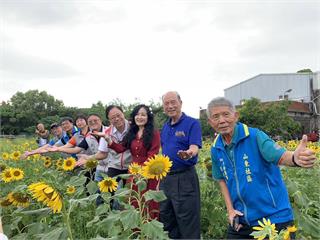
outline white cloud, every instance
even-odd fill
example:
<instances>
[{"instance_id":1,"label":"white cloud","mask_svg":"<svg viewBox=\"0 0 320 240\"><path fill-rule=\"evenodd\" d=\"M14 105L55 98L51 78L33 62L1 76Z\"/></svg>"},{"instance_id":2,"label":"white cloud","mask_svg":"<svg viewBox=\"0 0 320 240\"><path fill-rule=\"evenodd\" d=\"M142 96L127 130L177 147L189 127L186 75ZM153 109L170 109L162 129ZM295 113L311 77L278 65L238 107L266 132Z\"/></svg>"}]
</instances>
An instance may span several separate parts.
<instances>
[{"instance_id":1,"label":"white cloud","mask_svg":"<svg viewBox=\"0 0 320 240\"><path fill-rule=\"evenodd\" d=\"M30 89L45 90L69 106L88 107L100 100L106 104L116 97L130 104L137 98L145 102L152 100L159 101L163 93L169 90L177 90L182 96L185 111L194 116L198 116L199 107L206 107L207 102L216 96L223 95L223 89L260 73L273 72L294 72L302 68L319 69L319 3L302 1L288 2L251 1L240 3L233 1L98 1L28 1L28 7L20 1L2 1L1 6L3 10L0 17L2 21L0 52L1 100L7 100L17 91L26 91Z\"/></svg>"}]
</instances>

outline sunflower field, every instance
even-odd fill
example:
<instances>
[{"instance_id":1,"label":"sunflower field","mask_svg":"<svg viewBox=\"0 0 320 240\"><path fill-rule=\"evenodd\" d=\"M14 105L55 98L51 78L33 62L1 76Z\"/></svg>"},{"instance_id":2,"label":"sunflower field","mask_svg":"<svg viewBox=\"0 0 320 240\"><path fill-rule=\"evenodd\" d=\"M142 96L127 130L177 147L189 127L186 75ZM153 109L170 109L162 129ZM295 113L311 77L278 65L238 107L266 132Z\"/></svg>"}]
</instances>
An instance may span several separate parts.
<instances>
[{"instance_id":1,"label":"sunflower field","mask_svg":"<svg viewBox=\"0 0 320 240\"><path fill-rule=\"evenodd\" d=\"M98 184L90 179L93 173L92 169L97 165L97 161L93 160L88 162L83 169L75 169L75 159L71 158L64 159L58 154L34 155L22 160L20 155L25 151L37 148L34 139L0 139L0 215L2 219L4 231L10 239L102 239L106 238L123 239L168 239L167 233L163 231L163 224L148 217L147 202L153 200L158 202L166 198L161 191L146 191L147 178L162 179L170 169L170 162L168 158L158 155L151 160L149 164L144 167L134 164L130 165L130 174L121 175L122 180L133 178L138 190L133 190L129 187L118 187L118 183L115 179L106 177ZM294 209L299 239L311 239L320 238L319 227L320 198L319 183L320 171L318 160L314 169L287 168L283 166L282 172L288 188L292 205ZM200 178L201 198L201 233L203 239L224 238L227 225L227 218L224 203L218 186L211 178L210 141L205 141L201 150L197 170ZM278 143L290 150L295 148L299 142L293 141ZM309 143L309 147L315 151L319 160L320 155L320 144ZM133 207L129 202L133 197L138 203L138 207ZM118 208L111 208L115 203L119 204ZM105 204L97 204L98 200Z\"/></svg>"}]
</instances>

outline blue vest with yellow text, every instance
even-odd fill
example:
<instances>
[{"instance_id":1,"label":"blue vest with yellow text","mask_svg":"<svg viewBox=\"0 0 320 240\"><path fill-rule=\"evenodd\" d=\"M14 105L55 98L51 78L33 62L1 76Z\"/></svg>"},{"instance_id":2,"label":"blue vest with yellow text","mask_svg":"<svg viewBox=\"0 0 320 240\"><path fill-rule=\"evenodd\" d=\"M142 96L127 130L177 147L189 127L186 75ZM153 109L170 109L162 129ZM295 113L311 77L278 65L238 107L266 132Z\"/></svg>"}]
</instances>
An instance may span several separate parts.
<instances>
[{"instance_id":1,"label":"blue vest with yellow text","mask_svg":"<svg viewBox=\"0 0 320 240\"><path fill-rule=\"evenodd\" d=\"M234 162L229 158L224 146L222 138L220 134L216 137L211 150L214 160L222 173L230 194L234 209L241 211L245 215L239 219L243 223L250 225L257 225L257 221L264 218L270 219L272 223L281 223L293 220L293 216L287 191L279 168L276 164L267 162L260 153L256 138L257 129L248 127L247 125L241 123L237 123L238 136L235 142L234 151Z\"/></svg>"}]
</instances>

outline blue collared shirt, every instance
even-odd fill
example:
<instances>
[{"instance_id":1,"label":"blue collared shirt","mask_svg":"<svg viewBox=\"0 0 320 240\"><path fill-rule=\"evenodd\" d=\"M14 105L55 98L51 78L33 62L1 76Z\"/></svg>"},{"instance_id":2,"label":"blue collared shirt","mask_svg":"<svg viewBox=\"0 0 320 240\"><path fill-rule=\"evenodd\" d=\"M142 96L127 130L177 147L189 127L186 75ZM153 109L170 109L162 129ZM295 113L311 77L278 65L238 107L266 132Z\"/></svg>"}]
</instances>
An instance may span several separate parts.
<instances>
[{"instance_id":1,"label":"blue collared shirt","mask_svg":"<svg viewBox=\"0 0 320 240\"><path fill-rule=\"evenodd\" d=\"M199 121L183 113L177 123L171 124L171 119L168 120L164 125L161 132L161 138L162 154L169 157L173 164L171 169L173 170L182 169L196 164L198 160L198 155L188 160L184 160L180 158L177 154L179 150L188 150L191 145L197 145L200 149L202 146L202 138L201 127Z\"/></svg>"}]
</instances>

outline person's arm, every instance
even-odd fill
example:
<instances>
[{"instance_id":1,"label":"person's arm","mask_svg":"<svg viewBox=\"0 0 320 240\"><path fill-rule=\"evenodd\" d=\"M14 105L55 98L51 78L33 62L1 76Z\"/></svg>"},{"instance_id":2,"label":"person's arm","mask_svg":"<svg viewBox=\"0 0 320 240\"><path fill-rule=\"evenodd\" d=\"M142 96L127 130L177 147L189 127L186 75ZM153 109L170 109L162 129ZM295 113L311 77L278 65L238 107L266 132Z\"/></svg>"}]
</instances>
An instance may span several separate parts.
<instances>
[{"instance_id":1,"label":"person's arm","mask_svg":"<svg viewBox=\"0 0 320 240\"><path fill-rule=\"evenodd\" d=\"M113 141L112 140L110 144L108 143L108 147L112 149L118 153L121 153L126 151L127 149L126 147L119 143L117 143ZM105 141L109 142L107 140Z\"/></svg>"},{"instance_id":2,"label":"person's arm","mask_svg":"<svg viewBox=\"0 0 320 240\"><path fill-rule=\"evenodd\" d=\"M220 180L218 181L220 188L221 192L223 196L224 200L227 210L228 216L228 220L231 225L233 225L233 219L237 216L244 216L242 215L244 214L239 211L234 209L230 195L226 184L224 180ZM232 226L238 231L241 227L241 225L237 226Z\"/></svg>"},{"instance_id":3,"label":"person's arm","mask_svg":"<svg viewBox=\"0 0 320 240\"><path fill-rule=\"evenodd\" d=\"M57 147L59 146L54 146L49 149L47 149L51 152L61 152L71 154L75 154L79 153L83 150L82 148L77 146L75 147L69 146L69 147L65 145L63 146Z\"/></svg>"},{"instance_id":4,"label":"person's arm","mask_svg":"<svg viewBox=\"0 0 320 240\"><path fill-rule=\"evenodd\" d=\"M311 150L307 148L307 137L308 136L304 135L298 146L295 150L294 152L290 151L286 151L281 157L279 161L279 165L293 166L296 167L310 168L313 167L314 163L315 163L316 159L315 153Z\"/></svg>"},{"instance_id":5,"label":"person's arm","mask_svg":"<svg viewBox=\"0 0 320 240\"><path fill-rule=\"evenodd\" d=\"M267 135L262 131L257 132L257 141L260 152L265 160L265 161L276 164L280 165L291 166L297 166L307 168L313 167L316 157L313 151L307 148L307 136L305 135L298 146L295 151L288 151L278 145Z\"/></svg>"},{"instance_id":6,"label":"person's arm","mask_svg":"<svg viewBox=\"0 0 320 240\"><path fill-rule=\"evenodd\" d=\"M21 158L24 159L30 156L37 154L47 153L48 152L48 148L52 147L48 144L45 145L33 150L24 152L24 154L22 154Z\"/></svg>"},{"instance_id":7,"label":"person's arm","mask_svg":"<svg viewBox=\"0 0 320 240\"><path fill-rule=\"evenodd\" d=\"M109 155L107 154L109 153L105 152L98 151L98 152L92 155L80 154L76 155L78 156L78 161L76 162L76 166L81 166L85 164L88 160L99 160L99 161L104 159Z\"/></svg>"},{"instance_id":8,"label":"person's arm","mask_svg":"<svg viewBox=\"0 0 320 240\"><path fill-rule=\"evenodd\" d=\"M150 149L148 149L147 154L147 158L153 157L155 155L159 153L160 147L160 135L159 131L154 131L154 133Z\"/></svg>"}]
</instances>

